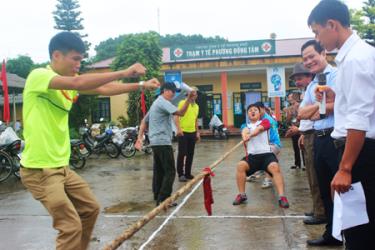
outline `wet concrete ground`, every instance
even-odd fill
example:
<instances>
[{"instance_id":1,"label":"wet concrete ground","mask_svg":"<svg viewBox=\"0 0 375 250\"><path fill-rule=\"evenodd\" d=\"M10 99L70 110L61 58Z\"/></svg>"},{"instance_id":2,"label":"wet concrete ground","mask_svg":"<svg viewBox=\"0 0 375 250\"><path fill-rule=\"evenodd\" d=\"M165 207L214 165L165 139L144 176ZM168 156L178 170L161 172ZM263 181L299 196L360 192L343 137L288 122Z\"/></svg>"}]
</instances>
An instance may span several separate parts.
<instances>
[{"instance_id":1,"label":"wet concrete ground","mask_svg":"<svg viewBox=\"0 0 375 250\"><path fill-rule=\"evenodd\" d=\"M288 169L293 162L293 155L289 139L284 141L280 160L286 182L286 191L291 207L287 209L279 209L273 189L261 189L261 182L247 183L248 204L233 207L232 202L237 192L235 180L235 167L238 160L243 157L244 151L241 147L216 168L216 176L212 181L214 195L213 216L208 218L204 208L202 187L198 188L176 214L145 248L161 250L169 249L320 249L306 246L306 240L320 236L323 231L323 226L307 226L302 223L303 213L311 210L311 201L305 171ZM102 207L89 249L101 249L140 217L155 207L151 190L152 170L152 157L138 153L133 159L122 158L111 160L104 157L89 160L85 168L77 171L90 184ZM35 201L17 179L13 178L4 183L0 183L0 249L31 250L54 249L54 239L57 233L52 227L52 222L46 211L39 202ZM238 142L239 137L225 141L204 141L196 146L193 172L197 173L206 166L212 163ZM172 208L153 220L118 249L139 249L172 211L178 208ZM176 180L174 190L184 186ZM183 197L177 201L182 204Z\"/></svg>"}]
</instances>

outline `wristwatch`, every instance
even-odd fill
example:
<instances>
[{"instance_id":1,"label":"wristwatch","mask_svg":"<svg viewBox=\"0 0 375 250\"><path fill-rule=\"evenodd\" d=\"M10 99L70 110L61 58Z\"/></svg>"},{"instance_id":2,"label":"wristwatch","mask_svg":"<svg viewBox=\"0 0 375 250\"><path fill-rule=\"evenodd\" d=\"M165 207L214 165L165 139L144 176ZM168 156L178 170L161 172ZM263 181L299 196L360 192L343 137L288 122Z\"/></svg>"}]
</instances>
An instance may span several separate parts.
<instances>
[{"instance_id":1,"label":"wristwatch","mask_svg":"<svg viewBox=\"0 0 375 250\"><path fill-rule=\"evenodd\" d=\"M143 91L144 87L144 81L139 81L139 85L140 89L142 89Z\"/></svg>"}]
</instances>

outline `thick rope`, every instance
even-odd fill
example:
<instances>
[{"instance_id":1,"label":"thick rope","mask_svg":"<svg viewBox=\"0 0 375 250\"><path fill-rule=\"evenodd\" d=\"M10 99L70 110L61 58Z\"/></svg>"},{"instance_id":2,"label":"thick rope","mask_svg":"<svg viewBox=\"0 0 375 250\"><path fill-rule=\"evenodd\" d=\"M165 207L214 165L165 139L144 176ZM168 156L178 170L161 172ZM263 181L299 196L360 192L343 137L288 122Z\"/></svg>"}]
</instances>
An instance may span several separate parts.
<instances>
[{"instance_id":1,"label":"thick rope","mask_svg":"<svg viewBox=\"0 0 375 250\"><path fill-rule=\"evenodd\" d=\"M193 185L203 179L207 175L211 173L203 171L173 194L165 200L158 206L151 211L129 227L120 235L113 240L110 244L105 246L102 250L112 250L116 249L125 241L130 238L145 225L160 213L160 212L168 210L168 205L173 203L175 201L181 196L192 188ZM243 145L243 141L241 141L216 161L209 166L212 171L225 159L232 153L240 146Z\"/></svg>"}]
</instances>

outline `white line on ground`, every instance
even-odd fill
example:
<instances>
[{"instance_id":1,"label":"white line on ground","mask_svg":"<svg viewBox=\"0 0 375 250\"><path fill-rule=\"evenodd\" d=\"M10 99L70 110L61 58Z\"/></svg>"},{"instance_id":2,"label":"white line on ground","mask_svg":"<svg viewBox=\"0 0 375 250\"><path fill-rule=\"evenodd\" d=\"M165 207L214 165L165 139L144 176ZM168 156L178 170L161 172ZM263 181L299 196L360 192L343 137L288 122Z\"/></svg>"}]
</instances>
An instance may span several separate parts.
<instances>
[{"instance_id":1,"label":"white line on ground","mask_svg":"<svg viewBox=\"0 0 375 250\"><path fill-rule=\"evenodd\" d=\"M157 234L157 232L158 234L173 216L177 213L190 197L196 190L201 184L203 181L203 179L198 183L196 185L189 194L186 195L181 203L174 210L165 220L159 227L156 231L153 232L146 242L141 245L140 250L143 250L145 246L147 246L148 243L152 241Z\"/></svg>"},{"instance_id":2,"label":"white line on ground","mask_svg":"<svg viewBox=\"0 0 375 250\"><path fill-rule=\"evenodd\" d=\"M308 217L301 215L275 215L277 216L269 215L214 215L210 216L206 215L197 215L175 216L175 215L170 218L177 219L285 219L283 218L290 219L303 219ZM50 216L48 215L25 215L12 214L8 215L2 215L0 216L0 220L4 220L9 219L20 217L43 217L50 218ZM132 218L136 219L141 218L144 216L142 215L138 215L116 214L104 214L103 217L106 218ZM171 217L169 216L157 216L154 218L162 218L160 219Z\"/></svg>"},{"instance_id":3,"label":"white line on ground","mask_svg":"<svg viewBox=\"0 0 375 250\"><path fill-rule=\"evenodd\" d=\"M279 215L275 216L269 215L237 215L214 215L210 216L206 215L201 215L203 216L156 216L156 218L166 218L170 217L174 219L303 219L308 217L301 215L284 215L286 216ZM144 216L138 215L125 215L111 214L107 214L103 216L106 218L141 218Z\"/></svg>"}]
</instances>

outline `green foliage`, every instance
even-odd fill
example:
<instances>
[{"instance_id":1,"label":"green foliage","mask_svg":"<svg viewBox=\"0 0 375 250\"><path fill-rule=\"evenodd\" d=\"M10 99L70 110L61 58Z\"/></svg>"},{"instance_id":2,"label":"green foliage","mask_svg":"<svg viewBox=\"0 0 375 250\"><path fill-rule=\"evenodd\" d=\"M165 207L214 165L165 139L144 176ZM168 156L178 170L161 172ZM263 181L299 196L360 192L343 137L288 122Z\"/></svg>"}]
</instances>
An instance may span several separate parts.
<instances>
[{"instance_id":1,"label":"green foliage","mask_svg":"<svg viewBox=\"0 0 375 250\"><path fill-rule=\"evenodd\" d=\"M217 42L223 42L227 41L227 40L218 36L212 37L204 37L201 35L190 35L186 36L181 34L175 34L171 35L161 36L157 34L159 37L161 47L166 47L184 44L184 45L188 44L192 45L193 44L200 44ZM106 40L99 43L95 48L96 54L94 58L93 57L93 62L96 62L110 58L115 57L117 50L124 39L127 35L121 35L115 38L110 38Z\"/></svg>"},{"instance_id":2,"label":"green foliage","mask_svg":"<svg viewBox=\"0 0 375 250\"><path fill-rule=\"evenodd\" d=\"M367 0L364 4L364 5L361 10L351 10L351 24L354 30L356 30L361 37L374 46L375 46L375 0Z\"/></svg>"},{"instance_id":3,"label":"green foliage","mask_svg":"<svg viewBox=\"0 0 375 250\"><path fill-rule=\"evenodd\" d=\"M70 128L69 131L71 140L72 139L79 139L80 137L80 135L77 128Z\"/></svg>"},{"instance_id":4,"label":"green foliage","mask_svg":"<svg viewBox=\"0 0 375 250\"><path fill-rule=\"evenodd\" d=\"M120 123L121 127L125 128L129 126L129 122L128 119L127 119L123 116L119 116L117 119L118 122Z\"/></svg>"},{"instance_id":5,"label":"green foliage","mask_svg":"<svg viewBox=\"0 0 375 250\"><path fill-rule=\"evenodd\" d=\"M138 62L144 65L147 69L146 75L143 79L149 79L160 76L160 74L162 51L159 42L159 35L155 32L150 32L146 33L132 34L125 35L122 42L119 47L116 58L110 67L114 70L118 70L126 68ZM140 96L140 91L137 91L129 93L128 108L129 125L133 126L139 124L141 119ZM145 91L146 106L148 110L152 101L151 94L149 91ZM131 82L138 81L141 79L124 79L124 82Z\"/></svg>"},{"instance_id":6,"label":"green foliage","mask_svg":"<svg viewBox=\"0 0 375 250\"><path fill-rule=\"evenodd\" d=\"M40 63L36 63L33 65L33 69L38 68L43 68L47 66L48 64L49 66L49 62L48 61L46 62Z\"/></svg>"},{"instance_id":7,"label":"green foliage","mask_svg":"<svg viewBox=\"0 0 375 250\"><path fill-rule=\"evenodd\" d=\"M71 112L70 110L69 121L69 126L74 129L78 130L78 128L84 124L84 119L88 119L91 115L90 115L93 110L93 107L97 106L96 105L96 96L82 95L80 95L77 102L73 105Z\"/></svg>"},{"instance_id":8,"label":"green foliage","mask_svg":"<svg viewBox=\"0 0 375 250\"><path fill-rule=\"evenodd\" d=\"M7 62L7 72L15 74L23 78L26 78L34 66L34 62L32 60L29 56L21 55L16 58L12 59L9 59Z\"/></svg>"},{"instance_id":9,"label":"green foliage","mask_svg":"<svg viewBox=\"0 0 375 250\"><path fill-rule=\"evenodd\" d=\"M78 10L80 7L78 0L57 0L58 2L56 5L56 11L53 11L53 17L55 21L56 25L54 27L55 29L65 31L70 31L75 33L82 38L85 38L89 35L80 33L77 31L82 31L84 28L82 24L83 18L79 16L81 15L81 11ZM91 45L88 41L84 41L87 52ZM85 58L89 55L86 53Z\"/></svg>"},{"instance_id":10,"label":"green foliage","mask_svg":"<svg viewBox=\"0 0 375 250\"><path fill-rule=\"evenodd\" d=\"M226 41L228 40L218 36L212 37L204 37L201 35L196 35L198 34L192 35L184 35L179 33L177 34L170 35L168 34L165 36L160 37L160 42L162 46L163 47L167 47L179 45L192 45L196 44L215 43L219 43L228 42Z\"/></svg>"},{"instance_id":11,"label":"green foliage","mask_svg":"<svg viewBox=\"0 0 375 250\"><path fill-rule=\"evenodd\" d=\"M96 46L95 47L96 54L94 58L93 57L93 62L96 62L104 60L110 58L115 57L116 55L117 50L121 43L124 39L125 35L121 35L115 38L110 38L106 40L101 42Z\"/></svg>"}]
</instances>

